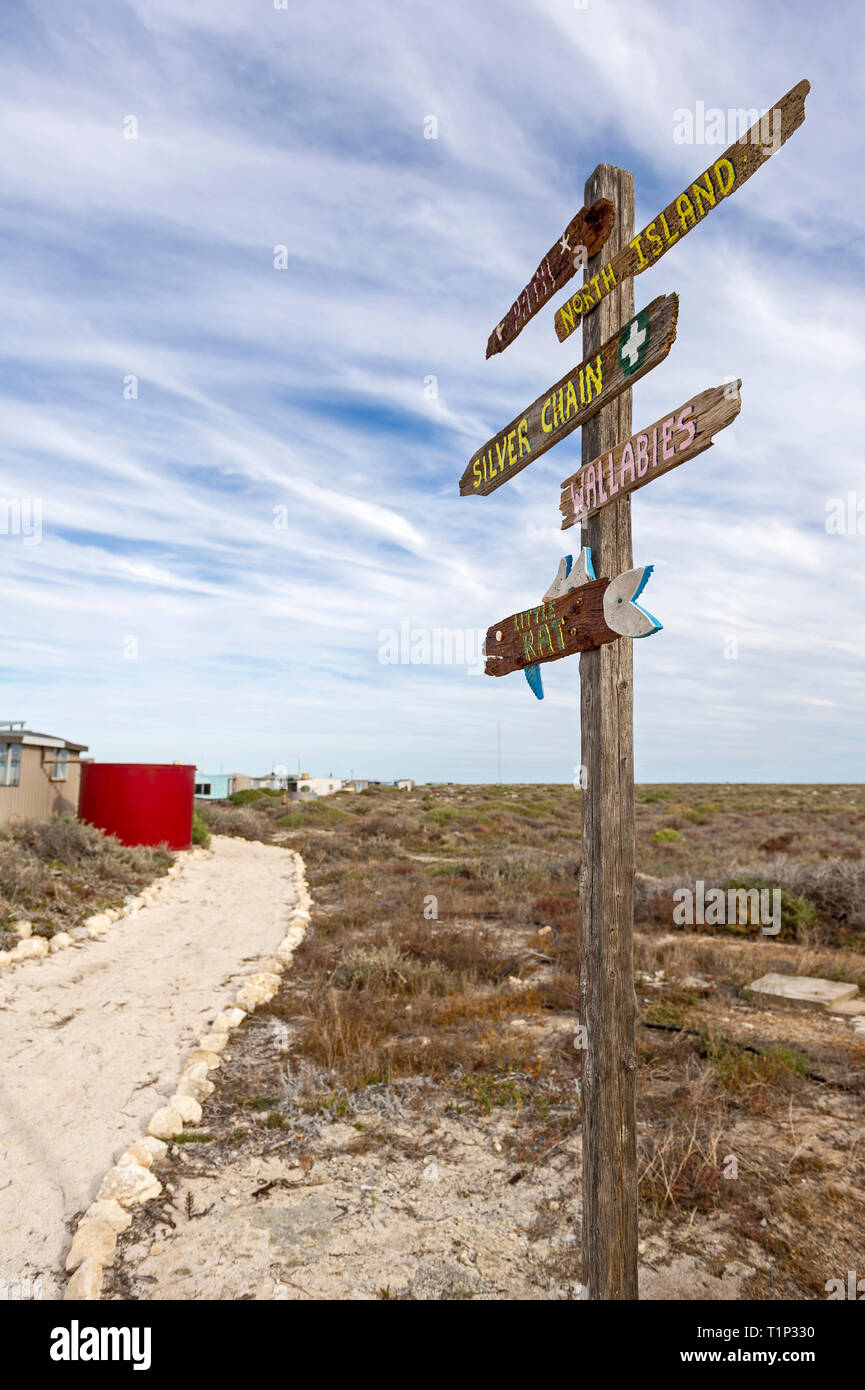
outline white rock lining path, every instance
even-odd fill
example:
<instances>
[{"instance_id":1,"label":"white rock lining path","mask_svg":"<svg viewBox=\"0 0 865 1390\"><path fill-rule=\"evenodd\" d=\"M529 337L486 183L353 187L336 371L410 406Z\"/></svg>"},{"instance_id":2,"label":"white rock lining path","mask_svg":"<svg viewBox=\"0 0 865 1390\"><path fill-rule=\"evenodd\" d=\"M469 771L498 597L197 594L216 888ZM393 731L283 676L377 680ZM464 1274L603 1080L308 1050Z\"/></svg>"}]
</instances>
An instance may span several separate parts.
<instances>
[{"instance_id":1,"label":"white rock lining path","mask_svg":"<svg viewBox=\"0 0 865 1390\"><path fill-rule=\"evenodd\" d=\"M310 900L301 857L288 849L217 836L210 851L180 856L168 879L146 891L124 919L90 927L70 947L0 974L0 1054L5 1059L0 1087L0 1280L40 1279L43 1298L98 1299L105 1267L113 1260L117 1234L130 1224L129 1207L158 1196L163 1188L154 1170L168 1150L164 1140L201 1117L201 1101L215 1089L207 1074L218 1066L230 1032L248 1012L272 998L310 919ZM85 1207L70 1248L67 1222ZM61 1268L72 1274L64 1293Z\"/></svg>"}]
</instances>

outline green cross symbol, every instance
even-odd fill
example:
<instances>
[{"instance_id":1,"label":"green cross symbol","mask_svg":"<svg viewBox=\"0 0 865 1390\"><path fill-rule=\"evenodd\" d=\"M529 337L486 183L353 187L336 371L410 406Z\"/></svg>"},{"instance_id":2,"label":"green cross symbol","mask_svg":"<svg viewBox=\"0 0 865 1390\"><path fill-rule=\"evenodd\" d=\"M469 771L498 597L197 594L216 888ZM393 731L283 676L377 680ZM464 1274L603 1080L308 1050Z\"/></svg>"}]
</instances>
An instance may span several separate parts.
<instances>
[{"instance_id":1,"label":"green cross symbol","mask_svg":"<svg viewBox=\"0 0 865 1390\"><path fill-rule=\"evenodd\" d=\"M618 346L619 361L626 376L633 374L643 365L650 341L650 326L647 311L642 311L634 317L620 334Z\"/></svg>"}]
</instances>

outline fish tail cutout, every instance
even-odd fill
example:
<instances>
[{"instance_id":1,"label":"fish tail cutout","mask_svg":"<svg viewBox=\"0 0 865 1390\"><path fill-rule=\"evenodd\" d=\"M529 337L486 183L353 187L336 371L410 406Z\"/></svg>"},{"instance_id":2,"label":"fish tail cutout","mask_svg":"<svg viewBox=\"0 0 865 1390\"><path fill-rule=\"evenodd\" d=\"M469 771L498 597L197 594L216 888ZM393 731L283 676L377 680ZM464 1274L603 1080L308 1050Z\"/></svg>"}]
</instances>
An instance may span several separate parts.
<instances>
[{"instance_id":1,"label":"fish tail cutout","mask_svg":"<svg viewBox=\"0 0 865 1390\"><path fill-rule=\"evenodd\" d=\"M540 667L537 665L531 665L524 668L524 674L530 688L537 699L542 700L544 696Z\"/></svg>"},{"instance_id":2,"label":"fish tail cutout","mask_svg":"<svg viewBox=\"0 0 865 1390\"><path fill-rule=\"evenodd\" d=\"M583 548L583 552L585 559L585 564L589 582L595 581L596 577L592 560L592 548L587 546Z\"/></svg>"}]
</instances>

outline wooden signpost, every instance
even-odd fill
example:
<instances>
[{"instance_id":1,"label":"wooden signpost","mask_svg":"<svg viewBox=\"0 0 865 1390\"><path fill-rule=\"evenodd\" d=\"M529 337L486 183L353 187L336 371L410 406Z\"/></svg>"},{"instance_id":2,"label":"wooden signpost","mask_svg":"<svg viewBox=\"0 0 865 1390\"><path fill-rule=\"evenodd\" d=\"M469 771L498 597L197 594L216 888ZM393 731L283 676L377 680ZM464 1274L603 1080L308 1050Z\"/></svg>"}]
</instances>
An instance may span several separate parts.
<instances>
[{"instance_id":1,"label":"wooden signpost","mask_svg":"<svg viewBox=\"0 0 865 1390\"><path fill-rule=\"evenodd\" d=\"M733 422L741 409L740 380L703 391L672 413L581 468L578 472L563 482L560 506L563 516L562 529L584 522L617 496L631 493L710 448L714 436Z\"/></svg>"},{"instance_id":2,"label":"wooden signpost","mask_svg":"<svg viewBox=\"0 0 865 1390\"><path fill-rule=\"evenodd\" d=\"M492 625L485 640L486 674L498 676L522 669L535 695L542 697L540 665L580 653L582 830L580 861L581 922L580 1017L586 1040L582 1071L582 1282L584 1298L637 1299L636 1045L633 964L634 812L632 643L628 640L658 631L661 625L636 602L653 568L634 569L631 546L631 493L712 446L713 437L732 422L740 411L739 381L707 390L637 434L632 433L631 385L666 357L676 336L677 296L660 297L635 316L633 280L752 175L802 123L809 83L803 80L636 237L634 233L634 179L629 172L601 163L584 186L584 212L611 203L615 219L604 246L589 258L585 286L556 313L556 331L562 340L582 324L583 361L474 454L460 482L461 495L488 495L581 425L581 467L561 485L562 528L583 524L583 547L576 567L567 556L540 604ZM554 273L541 269L490 340L486 356L503 349L550 296Z\"/></svg>"},{"instance_id":3,"label":"wooden signpost","mask_svg":"<svg viewBox=\"0 0 865 1390\"><path fill-rule=\"evenodd\" d=\"M532 278L490 336L486 351L487 359L503 351L515 339L530 320L574 275L578 267L578 254L582 248L587 258L599 253L607 240L614 221L614 207L608 200L599 199L590 207L583 207L540 263Z\"/></svg>"},{"instance_id":4,"label":"wooden signpost","mask_svg":"<svg viewBox=\"0 0 865 1390\"><path fill-rule=\"evenodd\" d=\"M678 296L672 294L658 297L590 353L577 365L473 455L460 482L461 495L488 495L577 428L585 424L613 399L665 359L676 337Z\"/></svg>"},{"instance_id":5,"label":"wooden signpost","mask_svg":"<svg viewBox=\"0 0 865 1390\"><path fill-rule=\"evenodd\" d=\"M587 273L585 285L556 311L554 323L557 335L562 342L574 331L583 315L590 313L613 288L656 263L665 253L753 175L802 124L805 118L805 100L811 84L803 79L727 150L636 236L631 239L591 276Z\"/></svg>"}]
</instances>

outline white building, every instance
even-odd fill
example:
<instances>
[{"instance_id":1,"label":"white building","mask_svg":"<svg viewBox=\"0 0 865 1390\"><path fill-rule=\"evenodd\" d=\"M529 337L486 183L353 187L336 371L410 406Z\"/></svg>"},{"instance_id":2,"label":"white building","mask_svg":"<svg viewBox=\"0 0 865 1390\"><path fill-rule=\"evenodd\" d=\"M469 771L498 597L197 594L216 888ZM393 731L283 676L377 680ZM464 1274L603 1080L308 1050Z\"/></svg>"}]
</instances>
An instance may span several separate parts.
<instances>
[{"instance_id":1,"label":"white building","mask_svg":"<svg viewBox=\"0 0 865 1390\"><path fill-rule=\"evenodd\" d=\"M307 774L290 776L281 771L276 771L266 776L253 778L252 785L256 788L266 788L286 792L293 799L312 799L333 794L343 789L347 784L341 779L331 775L327 777L312 777Z\"/></svg>"},{"instance_id":2,"label":"white building","mask_svg":"<svg viewBox=\"0 0 865 1390\"><path fill-rule=\"evenodd\" d=\"M343 779L332 777L312 777L304 774L299 778L289 780L288 791L296 798L328 796L342 790L344 785Z\"/></svg>"}]
</instances>

